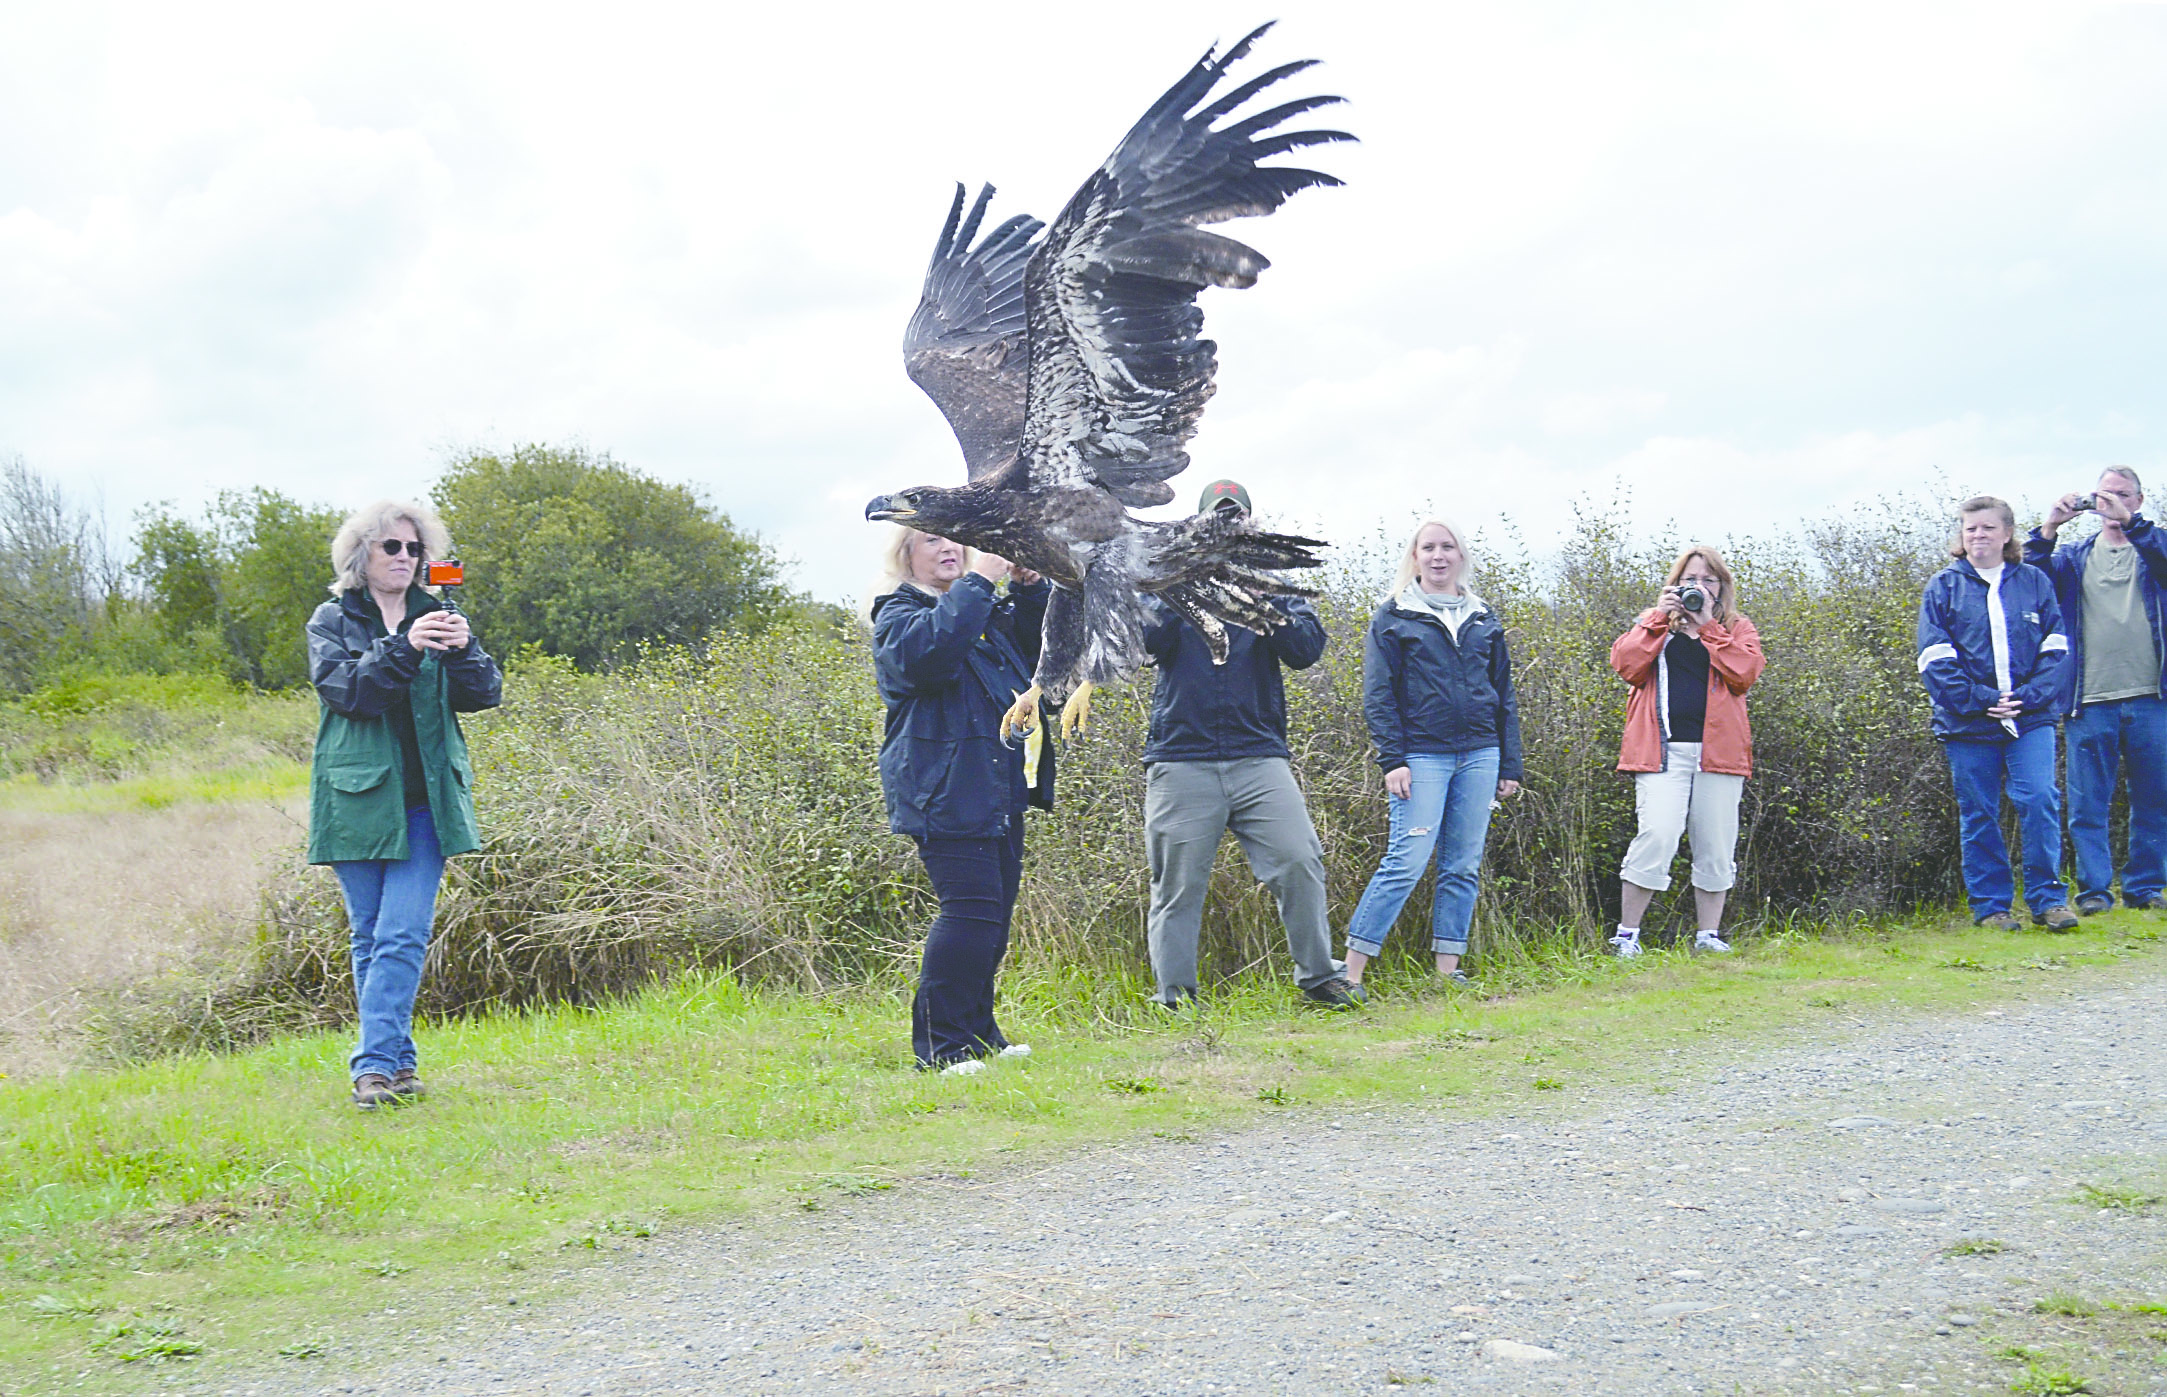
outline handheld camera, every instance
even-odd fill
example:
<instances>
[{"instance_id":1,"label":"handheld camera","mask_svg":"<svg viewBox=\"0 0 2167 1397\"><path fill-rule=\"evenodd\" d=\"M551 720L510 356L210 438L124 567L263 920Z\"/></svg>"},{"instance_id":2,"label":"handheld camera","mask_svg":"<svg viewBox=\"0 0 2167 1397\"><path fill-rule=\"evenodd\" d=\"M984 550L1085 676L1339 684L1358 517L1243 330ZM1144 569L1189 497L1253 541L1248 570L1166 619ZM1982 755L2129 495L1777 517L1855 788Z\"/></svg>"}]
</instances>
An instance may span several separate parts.
<instances>
[{"instance_id":1,"label":"handheld camera","mask_svg":"<svg viewBox=\"0 0 2167 1397\"><path fill-rule=\"evenodd\" d=\"M2097 511L2097 498L2095 494L2085 494L2077 497L2074 504L2075 509L2081 512L2088 511Z\"/></svg>"},{"instance_id":2,"label":"handheld camera","mask_svg":"<svg viewBox=\"0 0 2167 1397\"><path fill-rule=\"evenodd\" d=\"M459 609L456 594L456 589L464 583L463 565L458 558L428 561L424 566L424 582L427 586L441 589L446 607L456 613Z\"/></svg>"},{"instance_id":3,"label":"handheld camera","mask_svg":"<svg viewBox=\"0 0 2167 1397\"><path fill-rule=\"evenodd\" d=\"M1699 586L1687 585L1679 589L1678 600L1686 611L1697 614L1707 606L1707 596Z\"/></svg>"}]
</instances>

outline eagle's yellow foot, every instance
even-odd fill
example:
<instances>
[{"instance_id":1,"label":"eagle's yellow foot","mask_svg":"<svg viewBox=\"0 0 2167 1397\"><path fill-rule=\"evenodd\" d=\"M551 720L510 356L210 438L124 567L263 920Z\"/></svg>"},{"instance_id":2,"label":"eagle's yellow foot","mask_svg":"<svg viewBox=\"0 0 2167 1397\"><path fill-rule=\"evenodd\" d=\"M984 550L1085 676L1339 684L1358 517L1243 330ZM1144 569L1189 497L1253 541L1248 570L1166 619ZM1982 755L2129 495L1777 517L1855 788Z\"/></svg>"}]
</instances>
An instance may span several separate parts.
<instances>
[{"instance_id":1,"label":"eagle's yellow foot","mask_svg":"<svg viewBox=\"0 0 2167 1397\"><path fill-rule=\"evenodd\" d=\"M1089 682L1083 682L1063 705L1061 717L1061 728L1064 739L1071 738L1087 724L1091 705L1090 698L1094 685Z\"/></svg>"},{"instance_id":2,"label":"eagle's yellow foot","mask_svg":"<svg viewBox=\"0 0 2167 1397\"><path fill-rule=\"evenodd\" d=\"M1027 735L1037 727L1041 689L1034 684L1028 691L1018 696L1014 703L1004 714L1000 723L1000 735L1004 743L1019 735Z\"/></svg>"}]
</instances>

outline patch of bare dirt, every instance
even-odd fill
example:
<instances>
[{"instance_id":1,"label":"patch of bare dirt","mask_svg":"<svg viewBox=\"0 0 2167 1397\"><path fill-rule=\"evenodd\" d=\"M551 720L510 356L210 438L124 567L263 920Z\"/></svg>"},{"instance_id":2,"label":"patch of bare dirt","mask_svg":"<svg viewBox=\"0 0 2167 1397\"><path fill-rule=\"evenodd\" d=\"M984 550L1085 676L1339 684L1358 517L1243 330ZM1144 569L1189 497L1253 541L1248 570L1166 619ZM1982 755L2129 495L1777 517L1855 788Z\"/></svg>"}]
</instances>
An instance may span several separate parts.
<instances>
[{"instance_id":1,"label":"patch of bare dirt","mask_svg":"<svg viewBox=\"0 0 2167 1397\"><path fill-rule=\"evenodd\" d=\"M301 804L261 802L91 814L0 811L0 1073L19 1078L50 1075L77 1061L84 1046L81 1025L88 1002L103 990L181 966L247 921L269 864L290 854L303 829Z\"/></svg>"}]
</instances>

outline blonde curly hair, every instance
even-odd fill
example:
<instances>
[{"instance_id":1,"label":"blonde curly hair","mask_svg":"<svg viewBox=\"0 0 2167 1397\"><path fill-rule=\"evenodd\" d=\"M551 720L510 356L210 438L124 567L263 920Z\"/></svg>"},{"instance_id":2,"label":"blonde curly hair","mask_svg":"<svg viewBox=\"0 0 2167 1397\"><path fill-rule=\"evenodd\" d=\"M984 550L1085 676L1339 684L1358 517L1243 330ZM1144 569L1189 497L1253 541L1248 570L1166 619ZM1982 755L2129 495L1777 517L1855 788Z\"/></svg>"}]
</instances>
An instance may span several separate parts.
<instances>
[{"instance_id":1,"label":"blonde curly hair","mask_svg":"<svg viewBox=\"0 0 2167 1397\"><path fill-rule=\"evenodd\" d=\"M331 562L336 576L327 589L334 595L367 590L366 569L369 552L390 535L395 524L402 520L412 524L423 546L425 559L443 559L451 555L451 541L447 528L436 513L425 506L405 501L382 499L353 512L342 524L331 543Z\"/></svg>"}]
</instances>

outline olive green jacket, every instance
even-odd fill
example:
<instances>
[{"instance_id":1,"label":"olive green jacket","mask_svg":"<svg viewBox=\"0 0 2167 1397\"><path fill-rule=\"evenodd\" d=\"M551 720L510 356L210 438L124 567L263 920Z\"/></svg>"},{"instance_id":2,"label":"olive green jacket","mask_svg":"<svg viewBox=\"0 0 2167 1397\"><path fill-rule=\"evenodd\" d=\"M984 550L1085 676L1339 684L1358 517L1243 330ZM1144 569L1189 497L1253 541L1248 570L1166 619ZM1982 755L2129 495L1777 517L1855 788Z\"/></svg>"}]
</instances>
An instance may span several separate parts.
<instances>
[{"instance_id":1,"label":"olive green jacket","mask_svg":"<svg viewBox=\"0 0 2167 1397\"><path fill-rule=\"evenodd\" d=\"M445 856L467 853L481 847L472 796L472 765L456 713L489 709L501 702L502 680L497 665L475 641L458 653L423 651L400 635L387 634L373 604L356 591L320 605L306 626L312 681L320 699L321 711L312 767L309 862L320 863L409 858L401 752L388 711L402 694L409 696L437 839ZM409 617L444 608L443 602L417 587L408 596Z\"/></svg>"}]
</instances>

